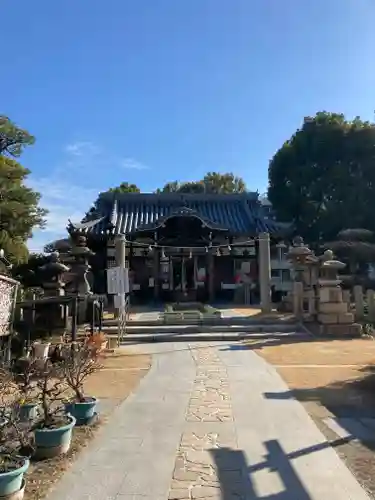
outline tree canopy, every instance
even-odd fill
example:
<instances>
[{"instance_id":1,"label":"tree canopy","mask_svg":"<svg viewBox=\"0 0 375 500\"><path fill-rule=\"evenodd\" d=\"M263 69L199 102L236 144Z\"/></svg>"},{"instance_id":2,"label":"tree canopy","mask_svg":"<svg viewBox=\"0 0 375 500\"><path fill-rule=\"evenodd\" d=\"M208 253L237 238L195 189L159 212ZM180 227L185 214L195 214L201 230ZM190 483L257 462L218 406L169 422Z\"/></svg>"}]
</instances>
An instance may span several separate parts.
<instances>
[{"instance_id":1,"label":"tree canopy","mask_svg":"<svg viewBox=\"0 0 375 500\"><path fill-rule=\"evenodd\" d=\"M96 199L87 213L85 214L84 221L91 220L95 218L97 213L99 203L102 196L107 193L140 193L140 189L137 185L126 182L122 182L120 185L109 189L107 191L100 193Z\"/></svg>"},{"instance_id":2,"label":"tree canopy","mask_svg":"<svg viewBox=\"0 0 375 500\"><path fill-rule=\"evenodd\" d=\"M140 193L140 189L134 184L130 184L127 182L122 182L119 186L112 188L109 189L108 192L123 193Z\"/></svg>"},{"instance_id":3,"label":"tree canopy","mask_svg":"<svg viewBox=\"0 0 375 500\"><path fill-rule=\"evenodd\" d=\"M32 230L36 227L43 227L46 211L39 207L40 194L23 184L30 172L13 158L20 155L24 147L34 142L34 138L27 132L19 128L8 119L0 116L0 236L0 246L4 251L7 259L13 263L25 261L28 255L26 244L27 240L32 234Z\"/></svg>"},{"instance_id":4,"label":"tree canopy","mask_svg":"<svg viewBox=\"0 0 375 500\"><path fill-rule=\"evenodd\" d=\"M309 242L326 241L334 240L337 234L344 228L364 228L375 231L375 219L373 215L373 205L375 197L375 127L373 123L363 121L358 117L353 120L346 120L343 114L320 112L313 117L305 118L301 128L278 150L269 165L269 182L268 197L279 220L293 222L297 232Z\"/></svg>"},{"instance_id":5,"label":"tree canopy","mask_svg":"<svg viewBox=\"0 0 375 500\"><path fill-rule=\"evenodd\" d=\"M235 176L233 173L226 173L222 174L217 172L208 172L202 179L197 181L181 182L177 181L169 182L162 188L157 190L157 192L169 192L192 193L240 193L246 191L246 186L244 180L240 177Z\"/></svg>"},{"instance_id":6,"label":"tree canopy","mask_svg":"<svg viewBox=\"0 0 375 500\"><path fill-rule=\"evenodd\" d=\"M0 154L3 155L7 154L13 157L19 157L26 146L34 144L35 138L26 131L20 128L16 125L7 117L3 115L0 115Z\"/></svg>"}]
</instances>

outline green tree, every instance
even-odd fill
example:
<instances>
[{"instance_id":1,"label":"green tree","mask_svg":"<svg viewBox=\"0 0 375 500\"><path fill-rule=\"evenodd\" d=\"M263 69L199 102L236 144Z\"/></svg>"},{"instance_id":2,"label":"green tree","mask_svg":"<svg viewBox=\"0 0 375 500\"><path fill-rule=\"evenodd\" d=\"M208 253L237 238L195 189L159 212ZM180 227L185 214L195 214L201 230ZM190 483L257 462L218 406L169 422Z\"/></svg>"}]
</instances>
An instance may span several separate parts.
<instances>
[{"instance_id":1,"label":"green tree","mask_svg":"<svg viewBox=\"0 0 375 500\"><path fill-rule=\"evenodd\" d=\"M241 178L236 176L232 173L226 173L222 174L217 172L208 172L202 179L197 181L183 182L182 183L177 181L169 182L161 189L158 189L157 192L169 192L192 193L221 193L225 194L246 192L246 188L245 181Z\"/></svg>"},{"instance_id":2,"label":"green tree","mask_svg":"<svg viewBox=\"0 0 375 500\"><path fill-rule=\"evenodd\" d=\"M27 187L24 183L30 172L13 158L20 155L24 147L34 142L34 138L27 132L17 127L5 117L0 117L0 236L0 246L4 251L9 262L16 263L27 260L28 253L26 242L32 235L33 228L43 227L47 211L39 207L40 194Z\"/></svg>"},{"instance_id":3,"label":"green tree","mask_svg":"<svg viewBox=\"0 0 375 500\"><path fill-rule=\"evenodd\" d=\"M375 156L375 124L362 121L358 117L351 121L345 119L344 115L319 111L314 117L305 118L302 126L276 153L269 165L269 182L268 197L279 220L293 222L297 232L309 242L332 241L341 230L347 227L375 229L375 220L372 209L375 192L375 166L373 160Z\"/></svg>"},{"instance_id":4,"label":"green tree","mask_svg":"<svg viewBox=\"0 0 375 500\"><path fill-rule=\"evenodd\" d=\"M374 241L375 235L371 230L357 228L353 229L341 230L334 241L325 243L324 247L333 251L337 257L348 263L350 273L355 274L359 272L365 273L367 272L368 264L375 262L375 245Z\"/></svg>"},{"instance_id":5,"label":"green tree","mask_svg":"<svg viewBox=\"0 0 375 500\"><path fill-rule=\"evenodd\" d=\"M140 193L140 189L134 184L130 184L127 182L122 182L119 186L112 188L109 189L108 192L123 193Z\"/></svg>"},{"instance_id":6,"label":"green tree","mask_svg":"<svg viewBox=\"0 0 375 500\"><path fill-rule=\"evenodd\" d=\"M24 286L28 288L33 287L37 287L41 286L42 282L42 275L40 267L46 264L47 260L46 256L42 254L31 253L28 257L27 262L19 264L14 266L12 270L12 276L20 282Z\"/></svg>"},{"instance_id":7,"label":"green tree","mask_svg":"<svg viewBox=\"0 0 375 500\"><path fill-rule=\"evenodd\" d=\"M134 184L130 184L127 182L123 182L118 186L114 187L104 192L100 193L90 209L85 215L82 221L87 221L95 219L97 215L98 211L98 207L100 203L101 198L108 193L140 193L140 190L138 186Z\"/></svg>"},{"instance_id":8,"label":"green tree","mask_svg":"<svg viewBox=\"0 0 375 500\"><path fill-rule=\"evenodd\" d=\"M0 115L0 154L3 155L7 154L13 157L19 157L26 146L34 144L35 138L31 135L25 130L21 129L16 125L7 117L3 115Z\"/></svg>"}]
</instances>

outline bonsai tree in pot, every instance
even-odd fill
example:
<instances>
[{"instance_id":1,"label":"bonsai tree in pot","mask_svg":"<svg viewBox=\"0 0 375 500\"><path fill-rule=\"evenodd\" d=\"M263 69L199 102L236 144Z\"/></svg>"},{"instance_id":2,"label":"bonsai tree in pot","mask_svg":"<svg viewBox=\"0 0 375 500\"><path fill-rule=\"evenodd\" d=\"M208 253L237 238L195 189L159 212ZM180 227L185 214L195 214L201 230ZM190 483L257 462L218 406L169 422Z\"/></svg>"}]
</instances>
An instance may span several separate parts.
<instances>
[{"instance_id":1,"label":"bonsai tree in pot","mask_svg":"<svg viewBox=\"0 0 375 500\"><path fill-rule=\"evenodd\" d=\"M74 396L65 406L67 412L75 417L78 425L88 425L96 415L96 408L98 400L91 396L86 396L84 392L84 383L90 375L96 372L100 369L100 365L90 346L86 344L72 344L70 348L65 351L63 365L66 383L73 392Z\"/></svg>"},{"instance_id":2,"label":"bonsai tree in pot","mask_svg":"<svg viewBox=\"0 0 375 500\"><path fill-rule=\"evenodd\" d=\"M18 387L20 396L19 403L19 412L20 420L24 422L36 419L38 410L37 385L37 380L38 368L37 361L30 357L26 356L17 360L16 365L16 372L14 376L14 379Z\"/></svg>"},{"instance_id":3,"label":"bonsai tree in pot","mask_svg":"<svg viewBox=\"0 0 375 500\"><path fill-rule=\"evenodd\" d=\"M29 466L29 458L20 455L20 449L25 447L29 434L29 428L25 426L21 427L19 419L18 404L19 395L17 386L14 382L12 374L6 367L0 367L0 498L4 499L11 498L16 494L18 499L22 499L25 486L25 482L23 477Z\"/></svg>"},{"instance_id":4,"label":"bonsai tree in pot","mask_svg":"<svg viewBox=\"0 0 375 500\"><path fill-rule=\"evenodd\" d=\"M68 387L65 381L62 362L53 364L47 359L37 373L37 395L40 405L41 414L33 426L35 443L35 454L37 458L51 458L67 452L70 448L72 433L76 420L73 415L67 415L64 410L63 401Z\"/></svg>"}]
</instances>

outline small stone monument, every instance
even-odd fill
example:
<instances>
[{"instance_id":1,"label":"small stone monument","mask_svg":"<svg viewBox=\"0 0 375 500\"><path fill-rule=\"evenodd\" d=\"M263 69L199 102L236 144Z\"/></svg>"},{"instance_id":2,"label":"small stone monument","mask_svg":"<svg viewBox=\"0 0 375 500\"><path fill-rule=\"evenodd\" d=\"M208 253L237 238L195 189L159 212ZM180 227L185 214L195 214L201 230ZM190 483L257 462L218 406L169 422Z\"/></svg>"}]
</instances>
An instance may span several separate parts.
<instances>
[{"instance_id":1,"label":"small stone monument","mask_svg":"<svg viewBox=\"0 0 375 500\"><path fill-rule=\"evenodd\" d=\"M289 249L287 256L292 266L291 273L293 281L293 287L285 299L286 309L293 312L296 316L308 320L312 320L315 313L315 295L314 286L317 280L317 273L316 269L318 260L314 253L308 246L304 244L302 237L296 237L293 241L293 245Z\"/></svg>"},{"instance_id":2,"label":"small stone monument","mask_svg":"<svg viewBox=\"0 0 375 500\"><path fill-rule=\"evenodd\" d=\"M47 258L47 263L40 267L37 272L39 272L41 276L41 286L44 291L44 296L49 297L61 296L65 294L64 286L65 286L64 282L62 278L63 274L69 271L69 267L64 264L60 261L60 257L58 252L52 252Z\"/></svg>"},{"instance_id":3,"label":"small stone monument","mask_svg":"<svg viewBox=\"0 0 375 500\"><path fill-rule=\"evenodd\" d=\"M85 228L70 223L68 230L72 245L70 254L72 258L71 267L71 276L72 280L69 285L69 292L77 296L78 300L78 324L81 324L87 321L89 311L88 305L89 299L92 295L90 280L92 280L91 266L89 264L89 259L95 254L87 245L87 238L84 232Z\"/></svg>"},{"instance_id":4,"label":"small stone monument","mask_svg":"<svg viewBox=\"0 0 375 500\"><path fill-rule=\"evenodd\" d=\"M58 298L65 295L65 285L63 275L69 271L69 267L62 263L58 252L54 252L47 256L47 262L37 269L37 274L40 280L44 295L42 299L35 302L35 306L37 313L35 317L35 327L42 332L48 330L50 335L54 329L66 328L64 309ZM57 298L56 301L52 298Z\"/></svg>"},{"instance_id":5,"label":"small stone monument","mask_svg":"<svg viewBox=\"0 0 375 500\"><path fill-rule=\"evenodd\" d=\"M338 276L338 271L346 266L344 263L334 259L332 250L326 250L320 260L320 275L318 281L318 309L317 320L320 326L319 333L330 335L348 335L352 336L360 334L360 324L354 323L354 315L349 310L349 304L343 300L343 291L340 286L341 282Z\"/></svg>"},{"instance_id":6,"label":"small stone monument","mask_svg":"<svg viewBox=\"0 0 375 500\"><path fill-rule=\"evenodd\" d=\"M89 258L93 256L94 252L87 247L87 237L81 234L79 235L73 235L72 240L73 244L71 254L73 256L74 260L71 267L74 276L75 292L82 295L92 294L91 287L88 277L91 267L89 264Z\"/></svg>"}]
</instances>

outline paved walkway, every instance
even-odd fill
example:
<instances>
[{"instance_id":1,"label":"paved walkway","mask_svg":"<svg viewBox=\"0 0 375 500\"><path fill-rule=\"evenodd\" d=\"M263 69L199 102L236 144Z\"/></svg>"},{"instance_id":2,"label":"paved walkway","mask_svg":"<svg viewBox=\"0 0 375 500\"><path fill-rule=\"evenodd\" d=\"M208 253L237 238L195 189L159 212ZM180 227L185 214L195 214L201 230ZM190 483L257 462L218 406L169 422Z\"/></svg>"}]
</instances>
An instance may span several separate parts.
<instances>
[{"instance_id":1,"label":"paved walkway","mask_svg":"<svg viewBox=\"0 0 375 500\"><path fill-rule=\"evenodd\" d=\"M255 499L280 500L364 500L369 498L298 402L275 397L275 393L282 393L288 389L274 369L250 350L241 349L239 344L232 349L223 344L186 344L178 343L144 345L136 348L154 353L152 369L142 380L137 390L115 412L109 425L105 426L90 447L84 451L51 494L48 500L168 500L202 499L213 500Z\"/></svg>"}]
</instances>

